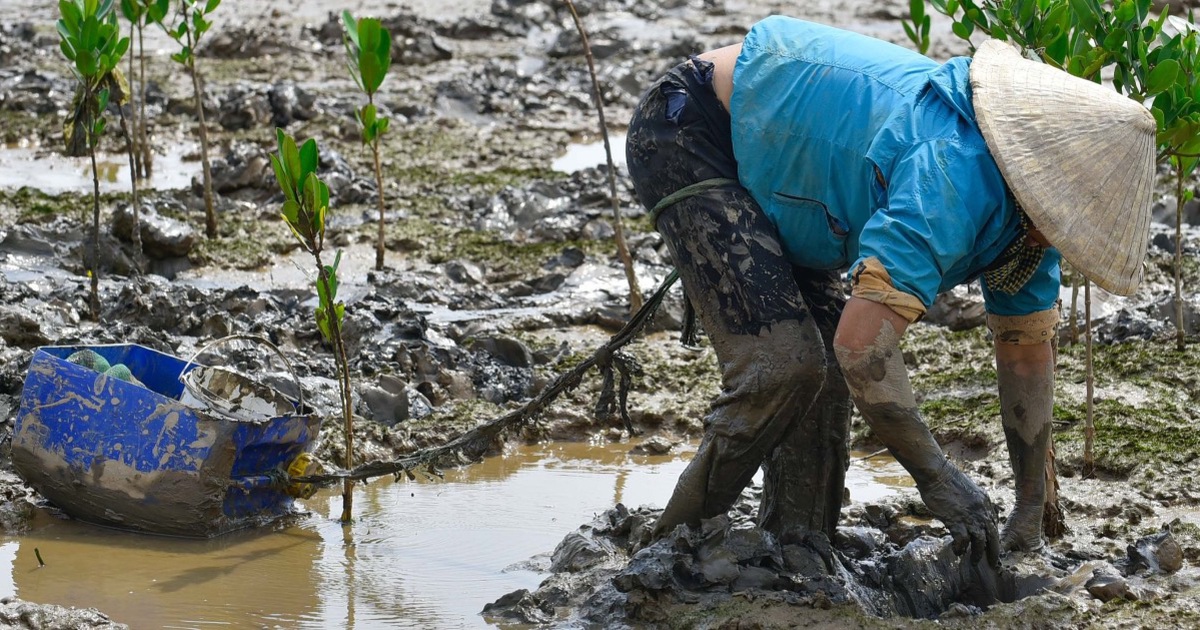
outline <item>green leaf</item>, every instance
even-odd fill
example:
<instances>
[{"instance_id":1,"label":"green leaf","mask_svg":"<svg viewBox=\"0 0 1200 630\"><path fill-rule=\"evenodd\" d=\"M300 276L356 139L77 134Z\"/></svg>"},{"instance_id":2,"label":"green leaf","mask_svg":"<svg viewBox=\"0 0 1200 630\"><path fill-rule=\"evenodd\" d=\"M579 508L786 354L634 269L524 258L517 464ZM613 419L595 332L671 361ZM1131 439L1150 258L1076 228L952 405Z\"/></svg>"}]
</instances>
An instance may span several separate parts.
<instances>
[{"instance_id":1,"label":"green leaf","mask_svg":"<svg viewBox=\"0 0 1200 630\"><path fill-rule=\"evenodd\" d=\"M273 154L269 154L269 156L277 182L288 201L296 202L295 186L280 158Z\"/></svg>"},{"instance_id":2,"label":"green leaf","mask_svg":"<svg viewBox=\"0 0 1200 630\"><path fill-rule=\"evenodd\" d=\"M359 37L357 23L349 10L344 10L342 16L345 35L356 48L360 48L359 41Z\"/></svg>"},{"instance_id":3,"label":"green leaf","mask_svg":"<svg viewBox=\"0 0 1200 630\"><path fill-rule=\"evenodd\" d=\"M1026 30L1030 29L1034 15L1034 12L1037 7L1034 0L1017 0L1017 5L1018 13L1017 15L1018 23L1023 26Z\"/></svg>"},{"instance_id":4,"label":"green leaf","mask_svg":"<svg viewBox=\"0 0 1200 630\"><path fill-rule=\"evenodd\" d=\"M969 40L973 29L973 23L967 22L954 22L952 25L952 32L958 37L963 40Z\"/></svg>"},{"instance_id":5,"label":"green leaf","mask_svg":"<svg viewBox=\"0 0 1200 630\"><path fill-rule=\"evenodd\" d=\"M315 317L319 329L323 337L327 341L332 341L331 331L327 315L327 310L323 307L318 307L315 312Z\"/></svg>"},{"instance_id":6,"label":"green leaf","mask_svg":"<svg viewBox=\"0 0 1200 630\"><path fill-rule=\"evenodd\" d=\"M389 30L381 26L380 42L376 48L376 53L380 60L385 76L390 67L391 60L392 38ZM923 22L927 24L930 21L927 15Z\"/></svg>"},{"instance_id":7,"label":"green leaf","mask_svg":"<svg viewBox=\"0 0 1200 630\"><path fill-rule=\"evenodd\" d=\"M75 50L71 46L67 40L60 40L60 49L63 53L66 58L71 61L75 61L76 56Z\"/></svg>"},{"instance_id":8,"label":"green leaf","mask_svg":"<svg viewBox=\"0 0 1200 630\"><path fill-rule=\"evenodd\" d=\"M169 10L169 0L154 0L156 1L148 6L147 17L150 21L160 24L165 17Z\"/></svg>"},{"instance_id":9,"label":"green leaf","mask_svg":"<svg viewBox=\"0 0 1200 630\"><path fill-rule=\"evenodd\" d=\"M300 207L296 201L292 199L288 199L284 201L281 211L283 217L288 224L294 227L299 226L299 215Z\"/></svg>"},{"instance_id":10,"label":"green leaf","mask_svg":"<svg viewBox=\"0 0 1200 630\"><path fill-rule=\"evenodd\" d=\"M914 24L920 24L925 16L925 0L909 0L910 15Z\"/></svg>"},{"instance_id":11,"label":"green leaf","mask_svg":"<svg viewBox=\"0 0 1200 630\"><path fill-rule=\"evenodd\" d=\"M76 67L82 76L90 79L95 77L98 73L98 61L94 52L88 49L77 50L77 55L75 61Z\"/></svg>"},{"instance_id":12,"label":"green leaf","mask_svg":"<svg viewBox=\"0 0 1200 630\"><path fill-rule=\"evenodd\" d=\"M221 0L208 0L203 12L206 14L209 14L216 10L216 9L220 4Z\"/></svg>"},{"instance_id":13,"label":"green leaf","mask_svg":"<svg viewBox=\"0 0 1200 630\"><path fill-rule=\"evenodd\" d=\"M289 135L283 133L283 142L281 150L281 159L286 167L287 172L292 176L298 187L303 185L303 179L301 179L302 168L298 149L294 139Z\"/></svg>"},{"instance_id":14,"label":"green leaf","mask_svg":"<svg viewBox=\"0 0 1200 630\"><path fill-rule=\"evenodd\" d=\"M71 33L79 33L81 24L83 20L83 14L80 6L71 0L60 0L59 7L63 20Z\"/></svg>"},{"instance_id":15,"label":"green leaf","mask_svg":"<svg viewBox=\"0 0 1200 630\"><path fill-rule=\"evenodd\" d=\"M139 22L143 12L140 4L132 0L120 0L120 9L123 16L130 22L135 24Z\"/></svg>"},{"instance_id":16,"label":"green leaf","mask_svg":"<svg viewBox=\"0 0 1200 630\"><path fill-rule=\"evenodd\" d=\"M125 55L128 50L130 43L129 37L125 37L118 40L112 54L118 60Z\"/></svg>"},{"instance_id":17,"label":"green leaf","mask_svg":"<svg viewBox=\"0 0 1200 630\"><path fill-rule=\"evenodd\" d=\"M921 42L917 34L907 21L902 20L901 24L907 36L911 42L915 45L920 46Z\"/></svg>"},{"instance_id":18,"label":"green leaf","mask_svg":"<svg viewBox=\"0 0 1200 630\"><path fill-rule=\"evenodd\" d=\"M103 0L96 12L97 18L103 18L108 16L112 11L115 5L115 0Z\"/></svg>"},{"instance_id":19,"label":"green leaf","mask_svg":"<svg viewBox=\"0 0 1200 630\"><path fill-rule=\"evenodd\" d=\"M310 175L316 172L319 161L318 149L315 140L310 138L301 147L299 153L300 166L299 179L302 181L306 181Z\"/></svg>"},{"instance_id":20,"label":"green leaf","mask_svg":"<svg viewBox=\"0 0 1200 630\"><path fill-rule=\"evenodd\" d=\"M1137 10L1132 0L1122 0L1114 11L1114 17L1121 22L1127 22L1134 19L1136 16Z\"/></svg>"},{"instance_id":21,"label":"green leaf","mask_svg":"<svg viewBox=\"0 0 1200 630\"><path fill-rule=\"evenodd\" d=\"M328 187L322 180L318 180L318 208L320 212L320 221L322 234L324 233L325 221L325 215L329 207L330 199L330 192ZM339 259L340 261L340 252Z\"/></svg>"},{"instance_id":22,"label":"green leaf","mask_svg":"<svg viewBox=\"0 0 1200 630\"><path fill-rule=\"evenodd\" d=\"M381 84L383 79L382 69L375 55L370 53L367 53L360 56L359 63L359 68L364 92L369 95L373 95Z\"/></svg>"},{"instance_id":23,"label":"green leaf","mask_svg":"<svg viewBox=\"0 0 1200 630\"><path fill-rule=\"evenodd\" d=\"M1126 32L1120 29L1114 29L1103 39L1103 47L1110 51L1116 52L1121 50L1126 40Z\"/></svg>"},{"instance_id":24,"label":"green leaf","mask_svg":"<svg viewBox=\"0 0 1200 630\"><path fill-rule=\"evenodd\" d=\"M349 41L353 43L355 48L359 48L359 23L349 11L342 11L342 27Z\"/></svg>"},{"instance_id":25,"label":"green leaf","mask_svg":"<svg viewBox=\"0 0 1200 630\"><path fill-rule=\"evenodd\" d=\"M1154 95L1162 92L1174 84L1179 73L1180 68L1178 62L1173 59L1167 59L1156 66L1151 70L1146 80L1146 91L1147 95Z\"/></svg>"},{"instance_id":26,"label":"green leaf","mask_svg":"<svg viewBox=\"0 0 1200 630\"><path fill-rule=\"evenodd\" d=\"M1163 111L1155 104L1150 108L1152 115L1156 121L1156 125L1159 132L1165 131L1165 117Z\"/></svg>"},{"instance_id":27,"label":"green leaf","mask_svg":"<svg viewBox=\"0 0 1200 630\"><path fill-rule=\"evenodd\" d=\"M203 18L203 14L196 12L193 16L194 35L197 40L211 27L211 23Z\"/></svg>"},{"instance_id":28,"label":"green leaf","mask_svg":"<svg viewBox=\"0 0 1200 630\"><path fill-rule=\"evenodd\" d=\"M96 94L97 111L103 113L107 108L109 103L110 93L108 89L102 89Z\"/></svg>"}]
</instances>

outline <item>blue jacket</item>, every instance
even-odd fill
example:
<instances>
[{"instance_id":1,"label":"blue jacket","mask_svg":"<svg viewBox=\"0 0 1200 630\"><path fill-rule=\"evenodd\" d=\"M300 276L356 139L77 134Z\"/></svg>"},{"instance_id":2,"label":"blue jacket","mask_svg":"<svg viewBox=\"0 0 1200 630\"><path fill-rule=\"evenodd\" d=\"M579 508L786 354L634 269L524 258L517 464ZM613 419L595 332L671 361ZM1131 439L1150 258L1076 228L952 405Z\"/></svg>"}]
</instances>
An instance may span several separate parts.
<instances>
[{"instance_id":1,"label":"blue jacket","mask_svg":"<svg viewBox=\"0 0 1200 630\"><path fill-rule=\"evenodd\" d=\"M970 58L955 58L942 65L912 51L870 37L791 18L771 17L756 24L746 37L734 70L731 103L733 145L741 181L777 226L788 257L797 265L822 269L848 268L869 257L878 257L898 290L917 296L928 308L938 293L975 279L1020 232L1016 204L976 125L968 74ZM1000 315L1024 315L1053 307L1060 284L1059 253L1049 248L1033 278L1013 296L983 288L988 311Z\"/></svg>"}]
</instances>

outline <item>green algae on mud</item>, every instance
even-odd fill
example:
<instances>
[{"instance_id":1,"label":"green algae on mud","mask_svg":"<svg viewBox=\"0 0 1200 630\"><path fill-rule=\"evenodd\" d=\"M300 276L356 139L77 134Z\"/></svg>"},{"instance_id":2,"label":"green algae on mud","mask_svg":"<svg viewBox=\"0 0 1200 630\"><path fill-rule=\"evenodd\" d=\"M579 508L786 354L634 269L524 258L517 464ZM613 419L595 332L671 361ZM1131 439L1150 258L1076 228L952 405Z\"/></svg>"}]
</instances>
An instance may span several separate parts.
<instances>
[{"instance_id":1,"label":"green algae on mud","mask_svg":"<svg viewBox=\"0 0 1200 630\"><path fill-rule=\"evenodd\" d=\"M0 189L0 218L13 224L20 223L40 223L60 216L72 219L82 219L84 211L90 211L92 202L91 193L77 193L65 192L53 194L27 187L22 187L15 190L7 189ZM130 193L106 192L99 195L103 212L119 203L129 203Z\"/></svg>"}]
</instances>

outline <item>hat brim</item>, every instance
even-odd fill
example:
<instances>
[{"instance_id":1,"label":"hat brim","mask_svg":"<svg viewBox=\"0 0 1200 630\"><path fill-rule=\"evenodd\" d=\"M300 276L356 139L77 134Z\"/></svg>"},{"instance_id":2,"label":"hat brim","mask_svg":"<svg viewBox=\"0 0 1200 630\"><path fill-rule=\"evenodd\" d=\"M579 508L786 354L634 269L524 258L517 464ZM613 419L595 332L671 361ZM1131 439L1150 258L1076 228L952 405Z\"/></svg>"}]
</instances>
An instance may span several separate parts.
<instances>
[{"instance_id":1,"label":"hat brim","mask_svg":"<svg viewBox=\"0 0 1200 630\"><path fill-rule=\"evenodd\" d=\"M1033 224L1068 261L1099 286L1117 295L1133 295L1140 283L1148 239L1156 155L1156 122L1145 106L1100 85L1044 64L1025 59L1007 43L990 39L978 48L970 68L972 99L981 132L1008 185Z\"/></svg>"}]
</instances>

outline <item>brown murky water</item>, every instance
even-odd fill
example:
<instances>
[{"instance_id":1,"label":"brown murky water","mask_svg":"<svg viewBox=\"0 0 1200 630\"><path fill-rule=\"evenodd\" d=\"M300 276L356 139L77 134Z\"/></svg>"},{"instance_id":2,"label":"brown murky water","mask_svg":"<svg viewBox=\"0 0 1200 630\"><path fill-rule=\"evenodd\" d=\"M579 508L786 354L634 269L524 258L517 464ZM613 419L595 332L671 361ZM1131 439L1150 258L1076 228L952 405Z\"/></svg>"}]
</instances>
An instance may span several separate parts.
<instances>
[{"instance_id":1,"label":"brown murky water","mask_svg":"<svg viewBox=\"0 0 1200 630\"><path fill-rule=\"evenodd\" d=\"M29 601L96 608L135 628L277 627L286 628L456 628L489 626L478 613L489 601L518 588L535 588L545 576L537 570L547 565L534 557L549 553L564 535L615 503L663 505L693 450L664 456L630 455L628 444L558 444L522 447L464 470L447 471L445 482L375 482L356 491L357 522L345 530L334 520L340 512L340 494L327 490L306 503L311 513L284 528L238 532L213 540L185 540L132 534L39 514L33 532L22 537L0 537L0 597L15 595ZM848 483L853 500L875 499L910 484L899 465L884 456L853 462ZM46 564L40 568L35 549Z\"/></svg>"}]
</instances>

